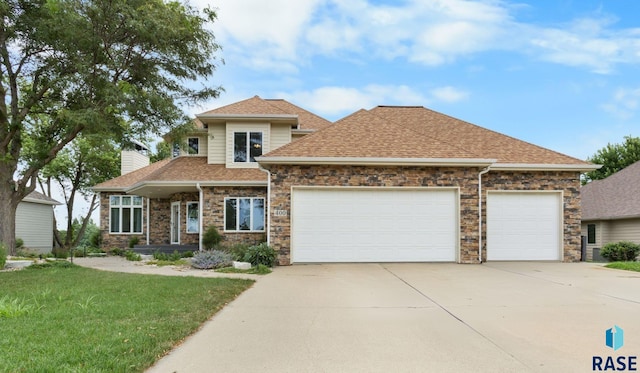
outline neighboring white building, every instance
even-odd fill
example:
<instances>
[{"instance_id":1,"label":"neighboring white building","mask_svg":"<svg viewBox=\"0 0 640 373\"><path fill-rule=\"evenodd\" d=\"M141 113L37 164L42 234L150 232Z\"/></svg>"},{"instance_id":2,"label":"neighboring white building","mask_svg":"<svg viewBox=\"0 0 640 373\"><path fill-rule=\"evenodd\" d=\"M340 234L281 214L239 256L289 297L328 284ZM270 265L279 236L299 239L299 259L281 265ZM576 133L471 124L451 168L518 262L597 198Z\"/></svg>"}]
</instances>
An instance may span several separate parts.
<instances>
[{"instance_id":1,"label":"neighboring white building","mask_svg":"<svg viewBox=\"0 0 640 373\"><path fill-rule=\"evenodd\" d=\"M48 253L52 251L53 245L53 230L54 226L53 221L53 207L61 203L44 195L44 194L34 191L22 200L17 207L16 216L16 238L21 238L24 242L24 247L33 252L40 253Z\"/></svg>"}]
</instances>

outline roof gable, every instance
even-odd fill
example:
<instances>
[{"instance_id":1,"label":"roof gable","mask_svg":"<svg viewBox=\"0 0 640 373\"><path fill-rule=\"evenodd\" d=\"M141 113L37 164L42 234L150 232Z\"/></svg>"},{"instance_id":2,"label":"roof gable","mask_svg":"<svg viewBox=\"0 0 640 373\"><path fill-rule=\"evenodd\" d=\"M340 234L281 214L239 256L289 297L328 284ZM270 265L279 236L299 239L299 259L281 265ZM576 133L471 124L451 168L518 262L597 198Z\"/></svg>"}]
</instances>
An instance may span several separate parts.
<instances>
[{"instance_id":1,"label":"roof gable","mask_svg":"<svg viewBox=\"0 0 640 373\"><path fill-rule=\"evenodd\" d=\"M284 110L275 105L272 104L256 95L254 97L224 106L202 113L199 115L209 114L232 115L272 115L295 114Z\"/></svg>"},{"instance_id":2,"label":"roof gable","mask_svg":"<svg viewBox=\"0 0 640 373\"><path fill-rule=\"evenodd\" d=\"M464 159L484 160L496 167L531 168L548 169L551 164L559 168L594 168L589 163L495 132L419 106L379 106L368 111L362 110L340 120L333 125L265 155L262 162L268 162L278 158L287 158L316 157L320 158L337 157L424 159L456 160Z\"/></svg>"},{"instance_id":3,"label":"roof gable","mask_svg":"<svg viewBox=\"0 0 640 373\"><path fill-rule=\"evenodd\" d=\"M384 118L400 122L415 131L428 134L440 140L450 144L456 144L469 151L487 158L496 158L498 163L511 164L587 164L584 161L547 149L452 117L423 107L401 107L379 106L371 110L371 112Z\"/></svg>"},{"instance_id":4,"label":"roof gable","mask_svg":"<svg viewBox=\"0 0 640 373\"><path fill-rule=\"evenodd\" d=\"M313 134L268 153L265 157L337 157L360 158L452 158L451 154L455 154L455 158L479 158L477 155L454 145L448 144L425 134L417 132L402 126L394 121L384 119L365 110L360 110ZM455 147L455 151L450 150Z\"/></svg>"},{"instance_id":5,"label":"roof gable","mask_svg":"<svg viewBox=\"0 0 640 373\"><path fill-rule=\"evenodd\" d=\"M640 194L638 188L640 184L640 161L639 161L602 180L596 180L585 185L581 188L582 220L588 220L631 218L640 217Z\"/></svg>"},{"instance_id":6,"label":"roof gable","mask_svg":"<svg viewBox=\"0 0 640 373\"><path fill-rule=\"evenodd\" d=\"M297 114L299 117L299 121L300 129L307 130L318 130L331 125L331 122L323 118L283 99L264 99L270 104L276 106L286 112L292 114Z\"/></svg>"}]
</instances>

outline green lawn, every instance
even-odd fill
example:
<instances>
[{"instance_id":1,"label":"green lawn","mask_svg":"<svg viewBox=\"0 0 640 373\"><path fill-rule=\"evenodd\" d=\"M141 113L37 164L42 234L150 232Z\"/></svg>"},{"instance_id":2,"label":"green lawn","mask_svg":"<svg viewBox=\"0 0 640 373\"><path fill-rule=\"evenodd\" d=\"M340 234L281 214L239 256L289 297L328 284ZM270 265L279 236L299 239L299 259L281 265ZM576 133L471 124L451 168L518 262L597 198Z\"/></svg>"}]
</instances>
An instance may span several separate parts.
<instances>
[{"instance_id":1,"label":"green lawn","mask_svg":"<svg viewBox=\"0 0 640 373\"><path fill-rule=\"evenodd\" d=\"M605 265L605 267L617 269L620 269L632 271L636 271L640 272L640 262L613 262Z\"/></svg>"},{"instance_id":2,"label":"green lawn","mask_svg":"<svg viewBox=\"0 0 640 373\"><path fill-rule=\"evenodd\" d=\"M213 278L176 277L105 272L75 266L70 268L53 267L0 273L0 372L142 372L180 341L195 331L202 323L253 284L253 280Z\"/></svg>"}]
</instances>

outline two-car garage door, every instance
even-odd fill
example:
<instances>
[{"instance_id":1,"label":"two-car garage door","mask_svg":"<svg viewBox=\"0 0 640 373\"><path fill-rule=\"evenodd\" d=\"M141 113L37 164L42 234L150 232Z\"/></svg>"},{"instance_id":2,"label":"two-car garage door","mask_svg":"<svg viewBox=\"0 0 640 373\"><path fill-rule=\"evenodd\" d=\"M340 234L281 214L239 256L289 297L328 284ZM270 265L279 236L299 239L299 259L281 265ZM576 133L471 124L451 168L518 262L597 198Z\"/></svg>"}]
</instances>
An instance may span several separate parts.
<instances>
[{"instance_id":1,"label":"two-car garage door","mask_svg":"<svg viewBox=\"0 0 640 373\"><path fill-rule=\"evenodd\" d=\"M292 252L292 262L416 262L455 261L458 238L458 212L457 189L443 188L343 188L294 188L292 192L291 226Z\"/></svg>"}]
</instances>

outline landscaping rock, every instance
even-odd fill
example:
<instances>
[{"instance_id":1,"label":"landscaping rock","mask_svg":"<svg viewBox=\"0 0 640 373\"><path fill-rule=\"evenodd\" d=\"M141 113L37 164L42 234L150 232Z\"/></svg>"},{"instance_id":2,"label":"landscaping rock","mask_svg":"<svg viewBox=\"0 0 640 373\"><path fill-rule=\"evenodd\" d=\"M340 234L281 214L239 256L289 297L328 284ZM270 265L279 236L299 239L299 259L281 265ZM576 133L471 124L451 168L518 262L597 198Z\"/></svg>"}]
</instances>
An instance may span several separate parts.
<instances>
[{"instance_id":1,"label":"landscaping rock","mask_svg":"<svg viewBox=\"0 0 640 373\"><path fill-rule=\"evenodd\" d=\"M234 261L233 263L233 267L237 269L239 269L246 270L251 269L251 264L247 262L240 262Z\"/></svg>"}]
</instances>

